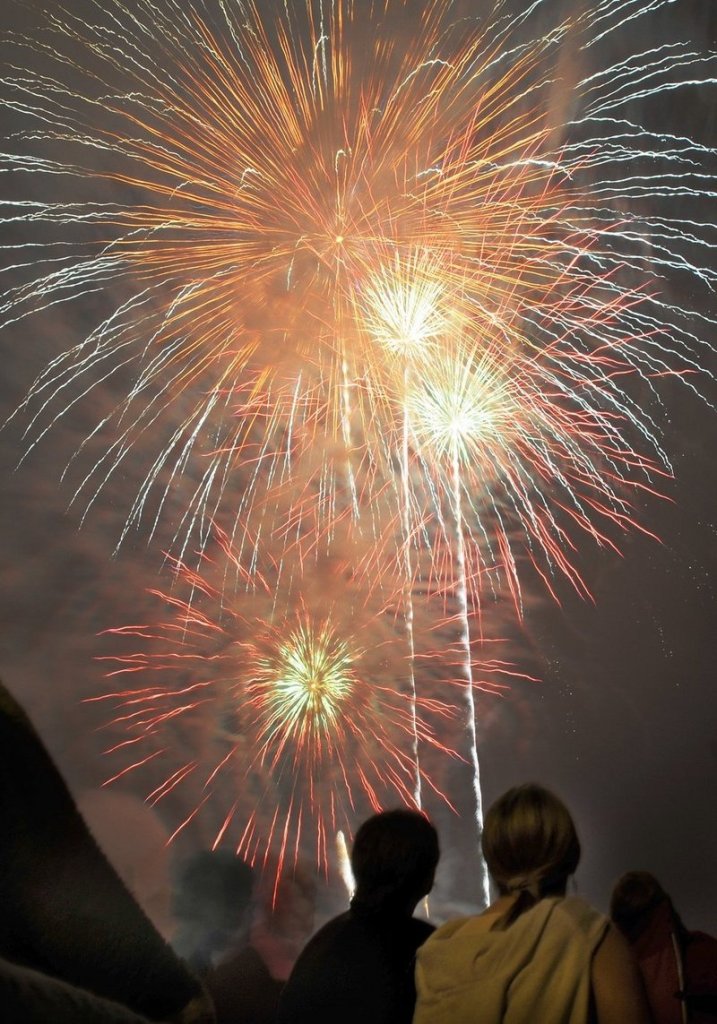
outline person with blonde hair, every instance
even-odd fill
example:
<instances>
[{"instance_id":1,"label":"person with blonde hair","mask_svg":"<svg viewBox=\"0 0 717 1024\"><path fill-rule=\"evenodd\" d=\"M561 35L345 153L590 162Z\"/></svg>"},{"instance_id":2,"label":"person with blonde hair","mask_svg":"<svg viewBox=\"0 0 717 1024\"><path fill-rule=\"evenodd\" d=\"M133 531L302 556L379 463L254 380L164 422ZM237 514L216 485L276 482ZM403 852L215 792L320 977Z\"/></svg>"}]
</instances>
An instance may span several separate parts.
<instances>
[{"instance_id":1,"label":"person with blonde hair","mask_svg":"<svg viewBox=\"0 0 717 1024\"><path fill-rule=\"evenodd\" d=\"M500 895L481 915L451 921L438 929L418 952L416 979L418 996L414 1024L625 1024L649 1024L650 1018L639 976L624 940L606 918L577 896L566 896L567 884L580 861L580 844L571 815L560 799L542 786L529 784L510 789L487 811L482 838L485 860Z\"/></svg>"}]
</instances>

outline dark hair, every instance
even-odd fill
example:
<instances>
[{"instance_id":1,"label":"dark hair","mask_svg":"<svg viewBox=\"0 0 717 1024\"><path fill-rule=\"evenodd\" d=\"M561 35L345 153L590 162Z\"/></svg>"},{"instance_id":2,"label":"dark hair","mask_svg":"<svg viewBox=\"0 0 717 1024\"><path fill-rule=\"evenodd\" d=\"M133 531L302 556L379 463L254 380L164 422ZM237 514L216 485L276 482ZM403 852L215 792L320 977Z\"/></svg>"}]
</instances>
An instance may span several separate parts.
<instances>
[{"instance_id":1,"label":"dark hair","mask_svg":"<svg viewBox=\"0 0 717 1024\"><path fill-rule=\"evenodd\" d=\"M503 923L507 926L544 896L564 894L568 877L574 873L580 860L581 849L573 820L567 808L560 799L547 789L537 784L525 784L508 791L493 804L486 815L482 837L482 847L487 866L502 895L517 893L519 898L510 910Z\"/></svg>"},{"instance_id":2,"label":"dark hair","mask_svg":"<svg viewBox=\"0 0 717 1024\"><path fill-rule=\"evenodd\" d=\"M634 942L648 925L655 910L664 903L668 905L678 934L684 933L684 927L673 907L670 898L657 880L652 874L642 871L635 871L624 874L617 882L613 890L610 903L610 915L612 920L629 941Z\"/></svg>"},{"instance_id":3,"label":"dark hair","mask_svg":"<svg viewBox=\"0 0 717 1024\"><path fill-rule=\"evenodd\" d=\"M437 831L422 813L406 809L397 809L374 815L361 825L356 835L351 855L351 863L356 885L355 902L374 908L405 903L411 900L415 902L430 891L436 866L440 857Z\"/></svg>"},{"instance_id":4,"label":"dark hair","mask_svg":"<svg viewBox=\"0 0 717 1024\"><path fill-rule=\"evenodd\" d=\"M228 851L216 851L204 850L193 856L180 870L174 902L174 914L181 920L219 929L231 929L239 922L250 904L253 885L253 871L241 858Z\"/></svg>"}]
</instances>

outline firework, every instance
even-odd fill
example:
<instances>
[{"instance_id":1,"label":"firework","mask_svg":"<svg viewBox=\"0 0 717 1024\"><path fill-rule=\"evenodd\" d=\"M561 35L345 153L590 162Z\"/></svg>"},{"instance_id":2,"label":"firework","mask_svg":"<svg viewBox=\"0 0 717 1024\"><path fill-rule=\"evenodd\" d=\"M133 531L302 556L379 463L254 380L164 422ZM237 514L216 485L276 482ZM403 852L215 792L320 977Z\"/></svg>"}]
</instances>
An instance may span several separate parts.
<instances>
[{"instance_id":1,"label":"firework","mask_svg":"<svg viewBox=\"0 0 717 1024\"><path fill-rule=\"evenodd\" d=\"M257 608L275 605L275 594L251 592L228 603L222 595L221 581L231 549L224 538L216 563L205 558L202 574L178 562L176 593L153 592L171 615L154 626L144 623L109 630L113 638L125 637L134 647L129 653L107 655L111 679L124 678L131 684L97 698L115 703L109 727L128 733L106 751L125 762L113 778L150 772L149 801L173 801L181 791L181 806L192 808L178 821L175 836L202 811L207 839L214 846L229 841L246 860L263 864L274 853L278 878L288 858L293 865L311 850L321 867L327 868L331 843L338 830L351 833L361 812L380 810L388 801L416 806L413 794L414 761L404 750L417 724L420 741L449 754L428 722L453 714L449 705L423 696L413 707L394 685L394 669L403 656L392 632L362 606L337 608L328 596L317 613L310 611L301 596L286 597L299 611L283 607L275 615L280 627L256 616ZM360 643L363 634L371 639L371 651ZM220 588L209 581L212 574L219 578Z\"/></svg>"},{"instance_id":2,"label":"firework","mask_svg":"<svg viewBox=\"0 0 717 1024\"><path fill-rule=\"evenodd\" d=\"M186 602L165 594L179 617L159 638L176 640L179 658L207 659L192 638L235 644L215 613L205 618L194 602L269 593L248 641L246 608L236 613L250 675L190 681L188 691L129 691L120 698L129 723L144 739L218 704L244 716L235 734L220 715L216 735L253 736L255 759L228 757L267 777L301 761L309 797L284 808L282 858L307 806L314 816L321 862L339 818L333 795L319 799L314 767L331 761L339 775L360 740L348 721L362 722L396 773L396 792L421 803L421 694L415 637L416 610L442 620L436 590L447 589L458 604L477 816L481 824L472 649L483 639L484 580L522 611L525 582L536 573L556 599L563 580L587 596L577 557L581 540L614 549L625 530L642 527L639 504L672 470L660 434L659 377L678 376L697 393L712 321L685 308L669 288L677 279L682 294L715 286L713 228L701 205L714 197L715 151L698 139L661 129L661 111L678 90L715 83L717 60L680 37L642 47L642 31L672 0L586 0L568 17L541 0L527 7L497 0L478 16L446 2L310 0L294 4L197 0L180 9L173 0L88 2L88 17L52 5L31 32L6 38L1 96L19 125L1 160L13 184L2 202L3 225L23 235L6 246L10 265L0 308L0 325L14 333L27 319L98 305L94 323L39 360L38 375L13 417L24 425L27 453L73 411L92 418L65 471L72 498L88 511L108 487L127 504L126 528L161 533L187 581L192 549L201 568L216 522L226 529L225 564L211 589L198 572ZM405 623L403 670L407 693L369 701L362 666L369 653L348 623L306 596L318 555L334 558L344 544L363 608L375 601ZM200 776L203 757L181 762L153 795L161 799ZM249 828L243 849L255 855L260 831L275 842L280 803L273 821ZM624 31L634 48L615 57L611 41ZM127 500L119 478L129 467L138 485ZM318 684L316 658L334 665ZM210 798L211 772L192 813ZM373 785L367 768L359 784L367 796Z\"/></svg>"},{"instance_id":3,"label":"firework","mask_svg":"<svg viewBox=\"0 0 717 1024\"><path fill-rule=\"evenodd\" d=\"M347 708L358 687L354 666L361 654L335 633L329 623L314 624L310 621L301 621L285 636L271 636L264 653L253 644L248 659L253 672L246 687L248 701L254 705L260 727L260 748L262 761L273 747L272 767L276 766L288 745L293 746L295 759L307 751L311 759L320 764L334 755L333 738L340 735Z\"/></svg>"},{"instance_id":4,"label":"firework","mask_svg":"<svg viewBox=\"0 0 717 1024\"><path fill-rule=\"evenodd\" d=\"M336 837L336 842L337 854L339 862L339 873L346 890L349 901L353 897L355 890L355 881L350 861L350 857L347 846L345 837L343 832L339 830Z\"/></svg>"},{"instance_id":5,"label":"firework","mask_svg":"<svg viewBox=\"0 0 717 1024\"><path fill-rule=\"evenodd\" d=\"M625 113L637 97L649 104L708 72L709 59L679 41L564 83L580 101L580 116L560 125L553 66L570 47L600 52L600 41L629 21L633 29L663 4L585 4L577 15L544 29L537 4L511 27L501 2L476 23L443 3L326 4L317 0L289 7L196 2L180 17L172 2L100 5L86 20L58 8L31 37L13 36L2 89L8 105L24 123L25 150L4 154L5 167L23 181L32 176L53 200L16 198L5 207L6 218L26 235L14 255L22 282L5 292L4 324L104 292L113 307L84 340L48 359L22 406L30 446L96 388L109 393L111 405L81 446L73 497L90 505L118 469L133 459L146 468L126 524L156 529L172 492L184 481L185 516L173 524L180 550L216 516L231 517L236 491L247 495L236 518L241 530L250 505L289 464L298 440L344 454L319 470L324 530L350 504L354 514L386 489L394 446L382 440L402 428L393 411L385 357L446 337L447 310L466 311L486 328L505 330L505 316L554 371L555 385L630 418L637 441L666 463L653 422L622 389L629 373L648 379L677 367L697 367L694 335L680 311L655 294L636 304L627 281L645 277L644 237L657 239L648 258L656 276L675 266L709 284L714 274L695 258L703 246L694 223L683 225L654 211L677 194L698 198L709 193L704 148L686 138L663 138L630 122ZM247 388L265 411L267 431L257 443L254 417L245 415ZM645 154L655 169L638 181L624 172ZM296 393L312 393L317 407L305 421ZM385 301L396 273L404 282L402 301ZM60 226L63 242L44 240ZM542 488L549 505L552 479Z\"/></svg>"},{"instance_id":6,"label":"firework","mask_svg":"<svg viewBox=\"0 0 717 1024\"><path fill-rule=\"evenodd\" d=\"M521 591L519 546L553 593L550 577L562 573L582 596L590 592L571 561L574 529L579 528L602 546L615 547L609 529L643 529L634 513L636 497L643 493L660 494L653 482L670 475L656 459L638 458L627 437L633 423L626 411L609 402L609 385L602 379L604 353L585 355L584 363L594 374L590 390L591 399L600 394L604 402L586 401L583 392L567 386L558 369L562 355L558 345L537 352L511 338L494 334L459 340L453 353L445 352L433 362L432 374L414 387L407 399L417 450L428 473L438 473L437 488L449 495L448 502L453 518L459 496L467 511L465 518L470 537L471 579L475 583L470 605L480 607L479 584L484 572L497 571L504 577L520 611ZM638 465L646 480L635 479L634 471ZM546 500L545 481L551 482L550 501ZM587 371L582 386L588 387Z\"/></svg>"},{"instance_id":7,"label":"firework","mask_svg":"<svg viewBox=\"0 0 717 1024\"><path fill-rule=\"evenodd\" d=\"M416 768L416 781L414 793L417 805L421 806L420 768L418 734L415 712L417 697L415 674L414 609L413 595L414 575L411 550L413 544L409 455L410 426L407 393L415 360L424 360L443 338L450 322L443 292L440 263L431 252L415 251L405 260L397 253L389 266L384 266L367 284L358 313L359 321L375 343L394 357L403 379L402 419L400 448L398 452L400 471L401 546L404 577L404 617L409 654L408 681L412 707L414 711L413 757Z\"/></svg>"}]
</instances>

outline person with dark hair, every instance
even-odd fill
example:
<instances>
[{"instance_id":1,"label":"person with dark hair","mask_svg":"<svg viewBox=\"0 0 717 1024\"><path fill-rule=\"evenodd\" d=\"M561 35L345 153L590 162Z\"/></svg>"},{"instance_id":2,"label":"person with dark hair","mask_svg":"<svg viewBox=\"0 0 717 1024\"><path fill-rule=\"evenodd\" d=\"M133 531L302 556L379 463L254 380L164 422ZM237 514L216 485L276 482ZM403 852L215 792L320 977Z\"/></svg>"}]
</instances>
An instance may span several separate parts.
<instances>
[{"instance_id":1,"label":"person with dark hair","mask_svg":"<svg viewBox=\"0 0 717 1024\"><path fill-rule=\"evenodd\" d=\"M199 981L168 946L139 907L93 839L65 783L26 714L0 682L0 819L3 829L0 856L0 957L11 965L3 973L4 983L16 994L13 999L38 999L46 976L45 997L49 999L52 980L121 1005L149 1020L194 1022L214 1020L212 1006ZM55 990L65 1000L70 989L57 986Z\"/></svg>"},{"instance_id":2,"label":"person with dark hair","mask_svg":"<svg viewBox=\"0 0 717 1024\"><path fill-rule=\"evenodd\" d=\"M241 941L246 939L250 918L253 883L253 870L242 859L230 851L220 850L202 850L183 864L178 874L173 900L173 911L178 924L172 943L174 949L199 974L203 974L215 965L235 942L238 934Z\"/></svg>"},{"instance_id":3,"label":"person with dark hair","mask_svg":"<svg viewBox=\"0 0 717 1024\"><path fill-rule=\"evenodd\" d=\"M671 899L654 876L648 872L636 871L623 875L616 884L611 897L610 916L629 943L636 958L642 977L655 1024L706 1024L717 1021L717 939L704 933L688 931L675 909Z\"/></svg>"},{"instance_id":4,"label":"person with dark hair","mask_svg":"<svg viewBox=\"0 0 717 1024\"><path fill-rule=\"evenodd\" d=\"M278 1024L410 1024L415 1003L414 968L416 951L434 930L431 924L411 916L418 902L431 890L439 857L438 837L434 826L419 812L402 809L377 814L363 823L356 834L351 859L356 888L349 911L328 922L309 942L296 963L280 1001Z\"/></svg>"},{"instance_id":5,"label":"person with dark hair","mask_svg":"<svg viewBox=\"0 0 717 1024\"><path fill-rule=\"evenodd\" d=\"M213 1000L217 1024L273 1024L283 983L272 976L265 962L251 942L254 877L253 869L234 853L222 850L203 850L184 864L179 874L174 899L174 912L179 924L173 947L202 978Z\"/></svg>"},{"instance_id":6,"label":"person with dark hair","mask_svg":"<svg viewBox=\"0 0 717 1024\"><path fill-rule=\"evenodd\" d=\"M576 896L566 897L567 882L577 868L582 850L570 812L556 796L541 786L530 784L511 789L492 806L485 817L482 846L488 868L500 894L496 901L482 914L449 922L435 932L418 954L416 977L418 996L414 1024L585 1024L648 1024L650 1019L638 973L623 939L602 915Z\"/></svg>"}]
</instances>

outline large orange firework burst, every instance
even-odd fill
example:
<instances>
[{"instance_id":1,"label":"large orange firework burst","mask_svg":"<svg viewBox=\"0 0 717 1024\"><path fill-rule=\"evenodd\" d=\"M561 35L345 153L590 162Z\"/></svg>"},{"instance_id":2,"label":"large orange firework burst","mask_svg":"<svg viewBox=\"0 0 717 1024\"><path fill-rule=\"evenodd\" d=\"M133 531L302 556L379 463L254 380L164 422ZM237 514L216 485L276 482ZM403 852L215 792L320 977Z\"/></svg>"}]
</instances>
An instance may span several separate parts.
<instances>
[{"instance_id":1,"label":"large orange firework burst","mask_svg":"<svg viewBox=\"0 0 717 1024\"><path fill-rule=\"evenodd\" d=\"M616 120L620 149L599 136L636 92L658 100L698 58L685 48L642 62L649 88L625 66L617 89L604 71L569 84L586 107L580 128L562 125L555 92L563 53L618 29L629 13L617 2L608 16L595 4L531 37L531 13L510 19L499 1L474 20L452 3L397 1L279 4L195 2L180 16L171 2L105 5L87 22L58 7L31 39L13 38L18 53L2 85L11 107L27 120L27 154L5 157L12 170L62 184L63 200L14 202L12 219L23 223L34 267L24 283L6 293L5 322L103 289L121 291L123 301L77 346L49 361L24 402L32 442L95 387L131 370L133 383L82 446L97 457L77 479L75 497L91 503L115 470L140 450L147 473L128 512L127 525L159 522L167 495L184 481L186 515L173 525L180 545L217 513L231 517L236 489L244 491L237 528L302 443L328 453L314 471L311 502L319 501L323 530L343 511L391 494L392 431L402 431L395 407L396 329L418 310L439 348L456 313L468 319L477 340L494 335L528 349L546 373L546 401L578 401L589 416L601 409L621 420L620 448L631 452L637 442L665 465L654 424L623 389L627 376L650 377L695 362L691 333L679 324L666 334L667 305L631 288L645 263L639 237L651 227L642 211L610 215L633 191L622 169L644 151L658 157L654 134ZM710 273L683 255L691 233L671 223L652 255L657 271L674 263L706 280ZM32 237L38 225L60 225L66 237L62 251ZM673 193L655 173L640 188L654 203ZM663 146L663 173L688 159L678 147ZM40 55L44 71L36 78L12 69ZM267 428L258 443L253 404L262 407ZM633 474L646 472L650 459L628 459ZM603 465L594 463L595 487L606 491ZM701 182L686 175L685 192L702 195ZM541 490L548 505L553 481L548 473ZM666 233L680 246L679 256L669 256ZM304 416L303 394L313 395L311 416Z\"/></svg>"}]
</instances>

